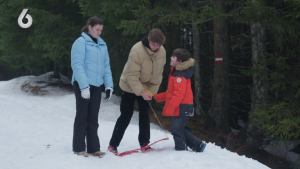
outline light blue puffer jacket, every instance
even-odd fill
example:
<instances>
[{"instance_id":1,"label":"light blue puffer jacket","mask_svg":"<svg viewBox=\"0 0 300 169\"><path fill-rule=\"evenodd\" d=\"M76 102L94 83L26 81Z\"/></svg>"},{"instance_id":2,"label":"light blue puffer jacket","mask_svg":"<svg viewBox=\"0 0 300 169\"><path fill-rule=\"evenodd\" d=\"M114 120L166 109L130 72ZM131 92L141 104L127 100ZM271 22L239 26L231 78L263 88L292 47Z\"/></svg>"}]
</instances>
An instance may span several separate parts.
<instances>
[{"instance_id":1,"label":"light blue puffer jacket","mask_svg":"<svg viewBox=\"0 0 300 169\"><path fill-rule=\"evenodd\" d=\"M110 65L110 61L106 44L102 39L103 38L97 37L98 45L93 41L90 36L83 32L81 37L80 37L73 43L71 51L71 65L73 72L72 78L72 82L77 81L79 85L80 89L85 89L91 85L99 87L104 83L105 87L109 87L113 88L113 83L111 70Z\"/></svg>"}]
</instances>

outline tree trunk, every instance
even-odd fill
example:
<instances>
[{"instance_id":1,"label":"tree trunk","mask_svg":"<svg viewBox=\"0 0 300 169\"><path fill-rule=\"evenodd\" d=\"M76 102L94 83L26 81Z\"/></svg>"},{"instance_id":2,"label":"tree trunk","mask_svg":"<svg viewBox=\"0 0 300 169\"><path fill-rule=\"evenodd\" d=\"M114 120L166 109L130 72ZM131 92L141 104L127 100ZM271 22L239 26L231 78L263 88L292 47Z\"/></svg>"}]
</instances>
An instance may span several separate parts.
<instances>
[{"instance_id":1,"label":"tree trunk","mask_svg":"<svg viewBox=\"0 0 300 169\"><path fill-rule=\"evenodd\" d=\"M59 67L58 67L56 62L54 61L53 75L54 78L60 79L59 71Z\"/></svg>"},{"instance_id":2,"label":"tree trunk","mask_svg":"<svg viewBox=\"0 0 300 169\"><path fill-rule=\"evenodd\" d=\"M198 27L197 23L195 18L191 18L192 22L192 32L193 52L193 56L195 60L195 64L194 66L195 70L194 77L194 85L195 89L194 100L195 112L198 116L199 115L201 114L200 99L201 95L201 91L200 72L200 39ZM191 3L190 3L192 11L196 12L197 10L196 6L195 1L191 1Z\"/></svg>"},{"instance_id":3,"label":"tree trunk","mask_svg":"<svg viewBox=\"0 0 300 169\"><path fill-rule=\"evenodd\" d=\"M194 20L192 20L192 27L193 45L193 54L195 61L195 70L194 77L195 93L194 98L195 104L195 113L199 115L201 114L200 100L201 94L201 90L200 73L200 48L199 50L200 39L198 27Z\"/></svg>"},{"instance_id":4,"label":"tree trunk","mask_svg":"<svg viewBox=\"0 0 300 169\"><path fill-rule=\"evenodd\" d=\"M215 17L214 20L214 53L216 57L214 68L213 92L212 104L209 113L215 122L216 128L221 128L227 130L229 129L228 124L228 116L230 91L228 75L229 73L229 43L228 28L228 24L225 18ZM226 9L225 0L215 0L213 3L215 9L219 9L220 11L225 13Z\"/></svg>"},{"instance_id":5,"label":"tree trunk","mask_svg":"<svg viewBox=\"0 0 300 169\"><path fill-rule=\"evenodd\" d=\"M252 69L257 70L259 67L261 71L257 73L254 73L252 77L253 79L253 86L251 98L252 103L251 106L251 110L249 116L249 121L247 129L247 143L248 147L252 149L256 149L262 145L263 141L263 133L261 127L256 123L257 117L253 115L253 110L257 108L261 108L265 103L265 92L264 87L266 83L265 69L266 67L266 59L265 50L266 52L265 42L266 40L265 31L261 24L258 22L254 22L256 23L251 23L250 28L251 26L251 33L252 37L251 41L252 45Z\"/></svg>"}]
</instances>

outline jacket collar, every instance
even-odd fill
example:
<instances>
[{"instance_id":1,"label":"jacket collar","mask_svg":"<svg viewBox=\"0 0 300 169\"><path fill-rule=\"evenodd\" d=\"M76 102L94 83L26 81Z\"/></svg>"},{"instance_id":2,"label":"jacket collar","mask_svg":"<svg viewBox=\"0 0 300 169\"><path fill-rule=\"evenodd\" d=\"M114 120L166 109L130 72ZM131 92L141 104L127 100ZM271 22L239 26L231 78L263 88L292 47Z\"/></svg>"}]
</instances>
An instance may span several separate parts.
<instances>
[{"instance_id":1,"label":"jacket collar","mask_svg":"<svg viewBox=\"0 0 300 169\"><path fill-rule=\"evenodd\" d=\"M96 45L106 45L106 43L104 42L102 38L98 37L97 40L98 44L97 44L93 41L89 35L86 34L88 33L82 32L81 36L87 41L85 42L90 42L95 44Z\"/></svg>"},{"instance_id":2,"label":"jacket collar","mask_svg":"<svg viewBox=\"0 0 300 169\"><path fill-rule=\"evenodd\" d=\"M148 36L145 36L141 41L144 46L150 49L151 49L149 45Z\"/></svg>"},{"instance_id":3,"label":"jacket collar","mask_svg":"<svg viewBox=\"0 0 300 169\"><path fill-rule=\"evenodd\" d=\"M161 45L155 52L148 48L143 45L144 48L147 53L150 57L154 56L157 52L158 53L161 48Z\"/></svg>"},{"instance_id":4,"label":"jacket collar","mask_svg":"<svg viewBox=\"0 0 300 169\"><path fill-rule=\"evenodd\" d=\"M183 77L187 78L185 79L189 79L193 76L194 72L194 64L195 60L192 58L190 58L190 59L177 65L176 67L171 67L171 72L169 76L169 77L173 75L174 73L178 73L184 75Z\"/></svg>"},{"instance_id":5,"label":"jacket collar","mask_svg":"<svg viewBox=\"0 0 300 169\"><path fill-rule=\"evenodd\" d=\"M194 66L195 60L193 58L189 58L188 60L181 63L176 66L176 70L182 71Z\"/></svg>"},{"instance_id":6,"label":"jacket collar","mask_svg":"<svg viewBox=\"0 0 300 169\"><path fill-rule=\"evenodd\" d=\"M149 36L144 37L141 41L141 42L144 48L148 55L152 57L155 53L159 51L161 47L159 47L156 51L152 51L149 45L148 38L147 37Z\"/></svg>"}]
</instances>

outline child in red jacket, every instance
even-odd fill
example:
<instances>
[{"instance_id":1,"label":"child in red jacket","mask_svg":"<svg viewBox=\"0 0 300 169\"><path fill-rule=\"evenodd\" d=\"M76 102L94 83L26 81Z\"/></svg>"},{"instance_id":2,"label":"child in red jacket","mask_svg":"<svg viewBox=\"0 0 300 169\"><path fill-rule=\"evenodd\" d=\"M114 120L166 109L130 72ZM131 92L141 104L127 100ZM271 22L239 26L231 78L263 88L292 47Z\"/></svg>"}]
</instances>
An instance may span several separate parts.
<instances>
[{"instance_id":1,"label":"child in red jacket","mask_svg":"<svg viewBox=\"0 0 300 169\"><path fill-rule=\"evenodd\" d=\"M190 57L189 53L186 49L179 48L174 50L171 58L171 71L169 75L169 79L167 91L162 93L156 94L154 95L155 101L160 102L165 101L165 105L163 109L163 116L172 116L172 122L171 133L173 136L175 144L175 150L188 150L187 146L195 152L203 152L206 146L206 144L200 139L195 136L186 125L189 117L194 115L193 95L191 87L191 78L194 72L194 59Z\"/></svg>"}]
</instances>

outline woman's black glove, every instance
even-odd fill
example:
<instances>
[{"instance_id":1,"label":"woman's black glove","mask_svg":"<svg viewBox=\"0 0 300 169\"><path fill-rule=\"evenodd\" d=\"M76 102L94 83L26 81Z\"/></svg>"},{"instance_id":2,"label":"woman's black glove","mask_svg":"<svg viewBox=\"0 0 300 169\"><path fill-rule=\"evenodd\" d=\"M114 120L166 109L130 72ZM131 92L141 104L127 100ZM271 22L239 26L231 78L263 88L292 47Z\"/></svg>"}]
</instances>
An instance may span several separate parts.
<instances>
[{"instance_id":1,"label":"woman's black glove","mask_svg":"<svg viewBox=\"0 0 300 169\"><path fill-rule=\"evenodd\" d=\"M108 87L104 90L106 91L106 95L105 100L108 100L106 101L110 100L110 99L112 95L113 89L109 87Z\"/></svg>"}]
</instances>

